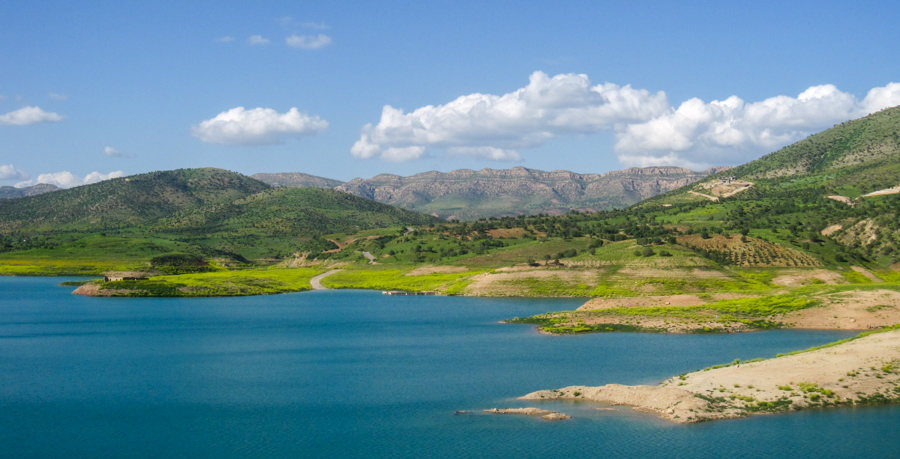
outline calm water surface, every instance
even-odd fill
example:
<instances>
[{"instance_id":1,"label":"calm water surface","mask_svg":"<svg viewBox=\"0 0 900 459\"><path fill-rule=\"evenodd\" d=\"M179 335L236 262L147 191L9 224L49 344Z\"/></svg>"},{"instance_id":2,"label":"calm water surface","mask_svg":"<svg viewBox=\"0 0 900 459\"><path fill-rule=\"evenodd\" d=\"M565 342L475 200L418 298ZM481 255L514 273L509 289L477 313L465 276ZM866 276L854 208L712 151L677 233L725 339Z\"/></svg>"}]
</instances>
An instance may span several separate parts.
<instances>
[{"instance_id":1,"label":"calm water surface","mask_svg":"<svg viewBox=\"0 0 900 459\"><path fill-rule=\"evenodd\" d=\"M316 292L245 298L185 299L100 299L75 296L55 278L0 278L0 457L504 457L826 457L897 456L896 440L900 431L900 410L897 406L820 410L682 426L630 411L606 412L587 402L530 402L576 416L570 421L553 423L525 417L480 415L482 408L527 406L513 398L535 390L573 385L654 384L669 376L732 360L767 357L848 337L852 332L780 331L734 335L686 336L607 334L561 337L540 336L531 326L497 324L504 318L577 307L582 301L383 296L378 292L356 291ZM456 410L471 410L471 415L454 416Z\"/></svg>"}]
</instances>

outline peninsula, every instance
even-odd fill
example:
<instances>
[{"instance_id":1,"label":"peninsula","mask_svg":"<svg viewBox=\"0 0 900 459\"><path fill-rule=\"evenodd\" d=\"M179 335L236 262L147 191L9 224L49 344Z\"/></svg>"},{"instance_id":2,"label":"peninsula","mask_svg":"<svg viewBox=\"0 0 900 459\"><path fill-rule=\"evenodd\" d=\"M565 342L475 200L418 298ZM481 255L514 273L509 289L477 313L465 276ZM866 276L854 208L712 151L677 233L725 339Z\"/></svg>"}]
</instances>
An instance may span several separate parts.
<instances>
[{"instance_id":1,"label":"peninsula","mask_svg":"<svg viewBox=\"0 0 900 459\"><path fill-rule=\"evenodd\" d=\"M665 419L679 423L687 423L824 407L895 403L900 399L900 328L893 327L810 350L793 353L772 359L746 362L738 361L670 378L655 386L628 386L613 384L598 387L574 386L553 390L542 390L523 396L519 400L587 400L605 404L630 406L635 409L655 413Z\"/></svg>"}]
</instances>

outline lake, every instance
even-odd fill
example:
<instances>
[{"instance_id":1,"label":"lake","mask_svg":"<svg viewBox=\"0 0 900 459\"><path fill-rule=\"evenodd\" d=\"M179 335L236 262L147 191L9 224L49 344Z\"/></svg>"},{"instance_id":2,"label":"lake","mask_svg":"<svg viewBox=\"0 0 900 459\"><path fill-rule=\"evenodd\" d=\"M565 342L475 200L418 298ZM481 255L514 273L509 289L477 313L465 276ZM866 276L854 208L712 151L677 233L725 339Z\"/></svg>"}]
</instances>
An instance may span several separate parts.
<instances>
[{"instance_id":1,"label":"lake","mask_svg":"<svg viewBox=\"0 0 900 459\"><path fill-rule=\"evenodd\" d=\"M576 307L583 301L562 299L505 299L387 296L367 291L323 291L241 298L179 299L89 298L71 295L72 287L59 287L60 278L0 278L0 457L508 457L824 457L897 456L896 439L900 430L900 406L825 409L680 426L625 408L615 412L600 411L590 402L519 402L514 398L536 390L575 385L654 384L671 376L736 359L767 357L848 337L854 333L834 331L774 331L733 335L596 334L577 336L544 336L530 325L500 325L502 319ZM484 408L536 406L572 414L572 420L553 422L522 416L480 414Z\"/></svg>"}]
</instances>

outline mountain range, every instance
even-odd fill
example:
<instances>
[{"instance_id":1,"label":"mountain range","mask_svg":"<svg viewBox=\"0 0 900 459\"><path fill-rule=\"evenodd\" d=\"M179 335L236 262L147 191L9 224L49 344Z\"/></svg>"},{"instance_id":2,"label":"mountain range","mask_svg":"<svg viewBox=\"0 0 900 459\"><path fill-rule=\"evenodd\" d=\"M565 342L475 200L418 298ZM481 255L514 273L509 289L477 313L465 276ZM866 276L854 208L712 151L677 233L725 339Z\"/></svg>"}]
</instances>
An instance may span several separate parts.
<instances>
[{"instance_id":1,"label":"mountain range","mask_svg":"<svg viewBox=\"0 0 900 459\"><path fill-rule=\"evenodd\" d=\"M4 186L0 187L0 199L20 198L22 197L33 196L57 190L60 188L51 184L41 183L39 184L27 187L18 188L10 186Z\"/></svg>"},{"instance_id":2,"label":"mountain range","mask_svg":"<svg viewBox=\"0 0 900 459\"><path fill-rule=\"evenodd\" d=\"M563 170L544 171L519 167L508 169L456 170L446 173L432 171L405 177L392 174L381 174L369 179L356 178L346 183L300 173L257 174L252 177L274 186L285 187L316 187L331 188L365 198L447 219L476 220L480 218L537 214L560 215L572 210L595 211L626 207L661 193L676 189L726 169L720 167L698 172L679 167L664 166L658 167L632 168L600 174L581 174Z\"/></svg>"}]
</instances>

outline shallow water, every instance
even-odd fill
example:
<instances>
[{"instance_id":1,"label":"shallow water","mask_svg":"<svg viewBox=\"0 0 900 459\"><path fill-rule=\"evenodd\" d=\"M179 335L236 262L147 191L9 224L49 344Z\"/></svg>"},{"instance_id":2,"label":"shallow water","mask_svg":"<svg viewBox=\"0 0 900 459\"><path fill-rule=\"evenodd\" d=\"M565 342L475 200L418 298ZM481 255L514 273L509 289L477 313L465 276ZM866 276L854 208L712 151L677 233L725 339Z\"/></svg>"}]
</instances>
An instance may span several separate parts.
<instances>
[{"instance_id":1,"label":"shallow water","mask_svg":"<svg viewBox=\"0 0 900 459\"><path fill-rule=\"evenodd\" d=\"M893 456L900 423L898 406L818 410L692 425L674 425L631 410L599 411L590 402L529 402L575 416L572 420L554 423L526 417L482 415L481 409L527 405L513 398L535 390L579 384L653 384L669 376L740 358L766 357L847 337L853 333L830 331L776 331L735 335L672 335L604 334L558 337L540 335L529 325L499 325L499 319L577 307L582 301L385 296L367 291L327 291L243 298L183 299L101 299L75 296L55 278L0 278L0 457L412 457L498 457L648 456L685 457L776 457L794 455L826 457Z\"/></svg>"}]
</instances>

